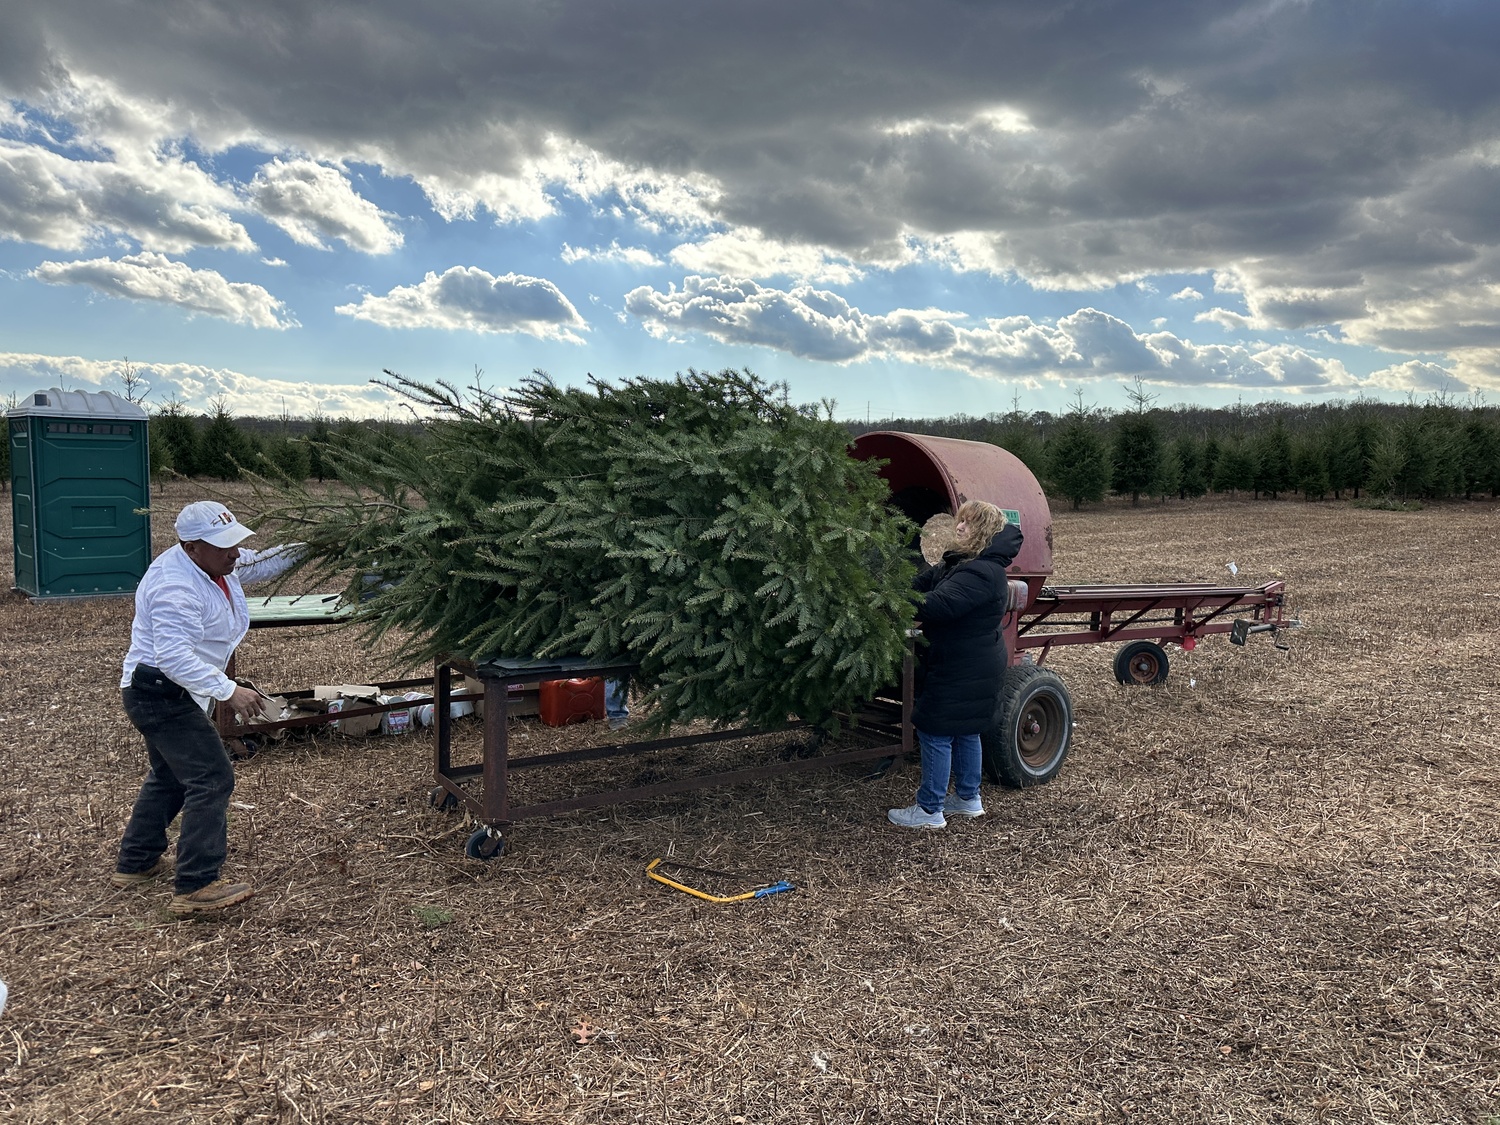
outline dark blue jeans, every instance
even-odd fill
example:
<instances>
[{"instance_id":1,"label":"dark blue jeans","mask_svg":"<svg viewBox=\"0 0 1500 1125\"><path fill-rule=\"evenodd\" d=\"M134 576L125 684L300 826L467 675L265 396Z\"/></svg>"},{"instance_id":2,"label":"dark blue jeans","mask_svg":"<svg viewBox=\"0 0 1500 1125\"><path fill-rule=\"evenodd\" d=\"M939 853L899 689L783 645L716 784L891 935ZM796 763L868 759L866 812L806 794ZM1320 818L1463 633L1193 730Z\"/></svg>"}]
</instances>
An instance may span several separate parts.
<instances>
[{"instance_id":1,"label":"dark blue jeans","mask_svg":"<svg viewBox=\"0 0 1500 1125\"><path fill-rule=\"evenodd\" d=\"M982 740L979 734L939 735L917 730L921 753L921 783L915 800L926 812L933 812L943 809L951 777L958 797L967 801L979 796L982 771Z\"/></svg>"},{"instance_id":2,"label":"dark blue jeans","mask_svg":"<svg viewBox=\"0 0 1500 1125\"><path fill-rule=\"evenodd\" d=\"M167 826L181 812L175 871L175 892L190 893L217 880L227 852L227 807L235 784L231 760L212 722L188 694L167 680L167 689L144 687L139 674L134 685L123 690L124 707L129 719L145 739L150 771L140 790L120 846L116 870L127 873L148 870L167 849Z\"/></svg>"}]
</instances>

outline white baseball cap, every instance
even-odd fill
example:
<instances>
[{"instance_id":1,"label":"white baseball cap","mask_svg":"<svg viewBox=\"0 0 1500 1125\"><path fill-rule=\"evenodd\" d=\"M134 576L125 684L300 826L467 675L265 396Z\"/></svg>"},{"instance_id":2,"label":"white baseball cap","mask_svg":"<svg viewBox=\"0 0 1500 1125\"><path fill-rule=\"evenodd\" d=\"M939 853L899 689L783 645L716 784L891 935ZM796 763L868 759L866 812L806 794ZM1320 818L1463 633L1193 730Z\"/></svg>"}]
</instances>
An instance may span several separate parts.
<instances>
[{"instance_id":1,"label":"white baseball cap","mask_svg":"<svg viewBox=\"0 0 1500 1125\"><path fill-rule=\"evenodd\" d=\"M177 518L175 528L179 541L186 542L201 540L219 548L228 548L236 545L255 533L237 520L233 514L222 504L212 501L197 501L184 507Z\"/></svg>"}]
</instances>

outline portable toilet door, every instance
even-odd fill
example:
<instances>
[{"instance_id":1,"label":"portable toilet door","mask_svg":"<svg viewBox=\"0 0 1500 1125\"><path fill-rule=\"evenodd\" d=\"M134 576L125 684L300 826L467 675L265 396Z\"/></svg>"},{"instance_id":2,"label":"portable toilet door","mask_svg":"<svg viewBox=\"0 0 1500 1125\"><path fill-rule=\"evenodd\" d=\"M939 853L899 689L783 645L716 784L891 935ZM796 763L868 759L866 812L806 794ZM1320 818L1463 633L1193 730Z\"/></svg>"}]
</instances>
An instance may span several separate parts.
<instances>
[{"instance_id":1,"label":"portable toilet door","mask_svg":"<svg viewBox=\"0 0 1500 1125\"><path fill-rule=\"evenodd\" d=\"M150 505L148 417L142 408L112 393L53 390L33 393L7 413L10 446L15 588L35 598L81 597L133 593L151 560L150 517L137 513Z\"/></svg>"}]
</instances>

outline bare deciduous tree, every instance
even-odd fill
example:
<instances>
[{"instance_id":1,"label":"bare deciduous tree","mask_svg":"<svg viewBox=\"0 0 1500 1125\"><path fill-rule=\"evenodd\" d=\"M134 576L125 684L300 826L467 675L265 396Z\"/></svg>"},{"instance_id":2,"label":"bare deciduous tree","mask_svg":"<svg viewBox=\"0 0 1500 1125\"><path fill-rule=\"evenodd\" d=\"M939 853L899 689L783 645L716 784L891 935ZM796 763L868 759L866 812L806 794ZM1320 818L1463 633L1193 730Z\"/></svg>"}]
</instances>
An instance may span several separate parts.
<instances>
[{"instance_id":1,"label":"bare deciduous tree","mask_svg":"<svg viewBox=\"0 0 1500 1125\"><path fill-rule=\"evenodd\" d=\"M129 403L142 404L151 392L151 386L145 382L138 366L130 361L126 356L122 361L119 376L125 398Z\"/></svg>"}]
</instances>

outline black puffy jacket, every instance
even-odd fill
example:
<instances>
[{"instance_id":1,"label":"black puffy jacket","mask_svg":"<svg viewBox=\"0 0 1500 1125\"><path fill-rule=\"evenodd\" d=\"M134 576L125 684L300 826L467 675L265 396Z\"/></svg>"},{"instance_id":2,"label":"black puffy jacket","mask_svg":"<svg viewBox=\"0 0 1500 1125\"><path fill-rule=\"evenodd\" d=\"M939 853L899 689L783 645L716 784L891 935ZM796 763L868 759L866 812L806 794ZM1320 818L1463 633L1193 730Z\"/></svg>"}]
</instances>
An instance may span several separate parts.
<instances>
[{"instance_id":1,"label":"black puffy jacket","mask_svg":"<svg viewBox=\"0 0 1500 1125\"><path fill-rule=\"evenodd\" d=\"M914 588L927 595L917 613L928 644L921 660L913 719L914 726L927 733L949 735L983 733L992 727L998 691L1007 662L1002 626L1008 595L1006 570L1024 541L1019 526L1007 523L977 557L963 562L951 552L942 563L916 576Z\"/></svg>"}]
</instances>

